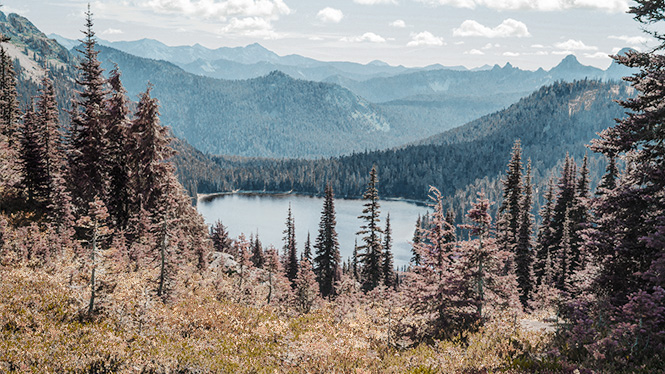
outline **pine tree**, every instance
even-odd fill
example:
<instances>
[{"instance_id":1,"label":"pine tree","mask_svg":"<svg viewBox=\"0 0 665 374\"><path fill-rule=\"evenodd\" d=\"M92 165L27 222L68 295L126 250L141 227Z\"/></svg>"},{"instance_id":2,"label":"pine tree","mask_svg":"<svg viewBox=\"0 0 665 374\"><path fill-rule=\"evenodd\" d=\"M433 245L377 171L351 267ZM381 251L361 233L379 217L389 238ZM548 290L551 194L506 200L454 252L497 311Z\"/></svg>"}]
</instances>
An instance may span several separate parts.
<instances>
[{"instance_id":1,"label":"pine tree","mask_svg":"<svg viewBox=\"0 0 665 374\"><path fill-rule=\"evenodd\" d=\"M354 241L354 248L352 256L351 267L352 275L354 280L358 281L360 278L360 271L359 256L358 252L357 237Z\"/></svg>"},{"instance_id":2,"label":"pine tree","mask_svg":"<svg viewBox=\"0 0 665 374\"><path fill-rule=\"evenodd\" d=\"M362 214L358 218L365 221L357 235L364 235L362 238L364 244L358 248L360 252L359 254L362 265L362 278L363 288L368 291L372 290L380 284L382 279L382 244L379 235L383 232L379 225L380 220L379 218L380 212L379 197L377 187L378 182L377 175L376 166L373 166L371 171L367 189L363 196L366 201Z\"/></svg>"},{"instance_id":3,"label":"pine tree","mask_svg":"<svg viewBox=\"0 0 665 374\"><path fill-rule=\"evenodd\" d=\"M283 262L287 277L292 282L294 282L298 274L298 263L295 236L295 230L294 219L292 215L291 205L289 205L285 231L283 231L284 235L283 239L284 241L284 260Z\"/></svg>"},{"instance_id":4,"label":"pine tree","mask_svg":"<svg viewBox=\"0 0 665 374\"><path fill-rule=\"evenodd\" d=\"M265 263L265 259L261 243L259 239L258 231L257 234L252 244L252 255L251 260L255 267L259 268L263 268Z\"/></svg>"},{"instance_id":5,"label":"pine tree","mask_svg":"<svg viewBox=\"0 0 665 374\"><path fill-rule=\"evenodd\" d=\"M13 59L9 55L3 46L0 46L0 132L7 140L9 146L13 147L18 143L19 131L19 119L20 115L17 97L17 79L13 65ZM4 35L0 35L0 43L8 42L9 38L5 37Z\"/></svg>"},{"instance_id":6,"label":"pine tree","mask_svg":"<svg viewBox=\"0 0 665 374\"><path fill-rule=\"evenodd\" d=\"M534 218L531 213L532 205L531 163L530 159L527 164L527 169L524 177L523 190L523 195L520 204L520 209L519 226L515 251L516 274L518 285L520 289L520 300L525 308L530 298L534 283L533 278L533 240Z\"/></svg>"},{"instance_id":7,"label":"pine tree","mask_svg":"<svg viewBox=\"0 0 665 374\"><path fill-rule=\"evenodd\" d=\"M79 66L80 76L77 82L83 88L79 94L80 98L74 102L75 110L72 114L72 119L69 144L71 148L69 166L71 176L69 179L72 184L71 190L73 194L74 206L84 207L97 196L106 202L108 195L108 150L107 127L105 121L104 101L106 93L103 71L97 57L95 34L93 30L92 13L88 7L82 50L78 50L82 55L81 62Z\"/></svg>"},{"instance_id":8,"label":"pine tree","mask_svg":"<svg viewBox=\"0 0 665 374\"><path fill-rule=\"evenodd\" d=\"M132 188L135 193L133 212L135 214L143 209L150 213L154 221L158 219L158 211L164 204L163 198L166 193L164 182L168 176L174 173L174 168L172 164L166 161L175 154L170 145L171 140L167 128L161 125L159 121L159 112L157 99L151 97L151 88L150 84L145 92L141 94L134 118L130 129L135 145L132 150L131 171L133 177Z\"/></svg>"},{"instance_id":9,"label":"pine tree","mask_svg":"<svg viewBox=\"0 0 665 374\"><path fill-rule=\"evenodd\" d=\"M210 237L212 241L213 249L218 252L226 253L234 255L232 252L232 241L229 236L227 228L222 224L221 220L217 220L210 228Z\"/></svg>"},{"instance_id":10,"label":"pine tree","mask_svg":"<svg viewBox=\"0 0 665 374\"><path fill-rule=\"evenodd\" d=\"M108 204L110 217L117 227L122 230L126 229L130 218L130 202L134 194L131 184L131 169L130 156L135 150L131 148L136 144L130 140L129 132L130 126L128 102L125 90L121 82L121 75L117 66L109 73L108 82L112 89L110 97L105 101L106 121L108 128L109 182L109 200Z\"/></svg>"},{"instance_id":11,"label":"pine tree","mask_svg":"<svg viewBox=\"0 0 665 374\"><path fill-rule=\"evenodd\" d=\"M553 221L554 207L554 188L553 179L549 178L547 191L545 194L545 204L541 207L540 216L542 221L538 231L536 247L536 257L534 261L534 276L537 284L541 284L541 280L544 274L544 270L546 263L546 258L552 254L550 250L554 245Z\"/></svg>"},{"instance_id":12,"label":"pine tree","mask_svg":"<svg viewBox=\"0 0 665 374\"><path fill-rule=\"evenodd\" d=\"M316 281L316 277L308 260L304 260L300 265L297 275L293 283L294 285L294 304L297 311L302 314L306 314L310 312L312 307L318 296L318 285Z\"/></svg>"},{"instance_id":13,"label":"pine tree","mask_svg":"<svg viewBox=\"0 0 665 374\"><path fill-rule=\"evenodd\" d=\"M39 194L45 202L48 217L50 221L56 223L61 227L68 227L73 219L71 201L71 197L66 184L66 159L62 142L63 136L61 132L58 118L57 105L53 84L46 73L42 80L38 98L36 119L40 140L41 157L43 161L44 184Z\"/></svg>"},{"instance_id":14,"label":"pine tree","mask_svg":"<svg viewBox=\"0 0 665 374\"><path fill-rule=\"evenodd\" d=\"M308 231L307 238L305 244L302 258L306 258L307 260L311 262L312 260L312 252L311 245L310 234Z\"/></svg>"},{"instance_id":15,"label":"pine tree","mask_svg":"<svg viewBox=\"0 0 665 374\"><path fill-rule=\"evenodd\" d=\"M506 179L502 181L503 185L503 201L499 209L499 218L497 221L497 244L504 250L514 252L517 241L521 211L522 189L521 141L517 139L514 144L510 160L506 174Z\"/></svg>"},{"instance_id":16,"label":"pine tree","mask_svg":"<svg viewBox=\"0 0 665 374\"><path fill-rule=\"evenodd\" d=\"M608 190L612 190L616 188L616 180L618 176L618 169L616 163L616 156L613 154L607 155L608 163L606 168L606 172L601 179L597 187L596 192L597 195L601 195L607 193Z\"/></svg>"},{"instance_id":17,"label":"pine tree","mask_svg":"<svg viewBox=\"0 0 665 374\"><path fill-rule=\"evenodd\" d=\"M396 288L396 273L394 268L394 264L392 250L392 230L390 224L390 214L388 214L386 218L386 225L384 231L383 254L382 268L384 285L389 288Z\"/></svg>"},{"instance_id":18,"label":"pine tree","mask_svg":"<svg viewBox=\"0 0 665 374\"><path fill-rule=\"evenodd\" d=\"M20 149L19 153L22 176L21 184L26 191L28 204L34 209L39 209L41 201L37 201L40 197L46 183L45 161L43 155L42 141L37 116L34 111L34 105L32 100L23 118L23 123L21 128Z\"/></svg>"},{"instance_id":19,"label":"pine tree","mask_svg":"<svg viewBox=\"0 0 665 374\"><path fill-rule=\"evenodd\" d=\"M417 250L421 241L421 217L419 213L416 223L413 236L412 243L412 256L410 260L416 266L420 265L420 261L421 261L419 252Z\"/></svg>"},{"instance_id":20,"label":"pine tree","mask_svg":"<svg viewBox=\"0 0 665 374\"><path fill-rule=\"evenodd\" d=\"M316 256L314 259L314 271L320 287L320 292L322 297L327 297L334 294L334 286L336 282L340 280L339 275L340 258L339 245L336 229L336 221L334 203L334 194L332 185L328 184L325 189L325 193L324 204L319 225L319 232L314 247L316 251Z\"/></svg>"}]
</instances>

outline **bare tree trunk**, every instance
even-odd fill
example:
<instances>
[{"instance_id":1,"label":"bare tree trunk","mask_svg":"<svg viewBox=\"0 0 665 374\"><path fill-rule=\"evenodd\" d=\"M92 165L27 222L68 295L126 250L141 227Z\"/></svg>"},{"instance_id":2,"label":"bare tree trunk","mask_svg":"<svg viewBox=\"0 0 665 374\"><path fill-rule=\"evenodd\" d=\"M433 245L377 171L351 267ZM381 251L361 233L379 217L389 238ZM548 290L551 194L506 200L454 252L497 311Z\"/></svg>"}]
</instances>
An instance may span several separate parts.
<instances>
[{"instance_id":1,"label":"bare tree trunk","mask_svg":"<svg viewBox=\"0 0 665 374\"><path fill-rule=\"evenodd\" d=\"M91 293L89 303L88 311L88 315L91 316L94 310L94 305L96 293L96 280L95 276L96 270L96 259L97 243L98 227L98 223L95 218L93 229L92 239L91 246L91 261L92 267L90 284L91 286Z\"/></svg>"}]
</instances>

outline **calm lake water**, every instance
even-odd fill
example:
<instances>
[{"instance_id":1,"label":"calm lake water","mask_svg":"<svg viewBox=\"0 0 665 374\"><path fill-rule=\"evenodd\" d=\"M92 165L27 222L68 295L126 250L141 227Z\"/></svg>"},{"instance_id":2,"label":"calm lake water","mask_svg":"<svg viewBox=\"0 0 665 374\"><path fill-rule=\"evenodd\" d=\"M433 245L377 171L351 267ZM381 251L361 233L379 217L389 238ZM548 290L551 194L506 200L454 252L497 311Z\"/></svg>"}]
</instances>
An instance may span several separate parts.
<instances>
[{"instance_id":1,"label":"calm lake water","mask_svg":"<svg viewBox=\"0 0 665 374\"><path fill-rule=\"evenodd\" d=\"M303 249L309 231L313 247L316 238L323 205L323 198L286 194L278 195L256 194L230 194L215 197L211 199L198 199L198 209L209 226L220 218L233 238L243 233L247 236L258 233L264 248L271 243L281 251L283 244L283 234L289 203L291 204L296 230L296 240L299 254ZM381 226L385 227L385 217L389 212L393 237L393 251L396 266L408 265L411 255L411 248L409 243L412 239L418 214L423 215L428 211L428 207L402 201L381 201ZM352 256L356 234L362 222L357 218L362 212L363 200L335 199L337 227L341 255L343 260Z\"/></svg>"}]
</instances>

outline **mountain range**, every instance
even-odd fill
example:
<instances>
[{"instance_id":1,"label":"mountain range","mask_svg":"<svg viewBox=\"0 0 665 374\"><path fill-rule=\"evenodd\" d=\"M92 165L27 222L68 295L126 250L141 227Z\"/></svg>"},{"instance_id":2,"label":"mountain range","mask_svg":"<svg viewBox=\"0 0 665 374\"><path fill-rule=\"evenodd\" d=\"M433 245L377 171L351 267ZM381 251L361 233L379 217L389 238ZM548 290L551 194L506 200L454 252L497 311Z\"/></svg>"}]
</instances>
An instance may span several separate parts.
<instances>
[{"instance_id":1,"label":"mountain range","mask_svg":"<svg viewBox=\"0 0 665 374\"><path fill-rule=\"evenodd\" d=\"M616 79L626 71L613 65L605 71L582 65L572 56L567 57L557 66L549 70L526 71L509 65L476 71L435 66L418 69L394 67L378 61L365 65L342 62L323 62L296 55L280 56L256 44L245 47L210 49L201 46L169 47L155 41L146 39L136 42L113 42L114 47L99 46L99 57L107 71L118 65L131 100L150 83L154 86L152 94L160 100L162 122L171 127L174 133L205 153L259 157L288 157L311 158L336 156L369 150L378 150L417 142L509 106L539 88L557 81L581 78ZM42 33L23 16L0 16L0 30L12 37L12 52L18 60L23 104L36 92L40 66L48 66L61 92L58 96L62 108L67 108L73 94L77 55L72 50L78 42L59 39L63 46ZM337 74L326 77L323 82L295 78L283 72L275 71L250 79L219 79L188 72L181 66L206 59L209 63L222 59L244 66L255 64L277 64L293 67L343 71L346 75ZM146 56L140 57L120 50L115 47ZM355 80L354 73L368 79Z\"/></svg>"}]
</instances>

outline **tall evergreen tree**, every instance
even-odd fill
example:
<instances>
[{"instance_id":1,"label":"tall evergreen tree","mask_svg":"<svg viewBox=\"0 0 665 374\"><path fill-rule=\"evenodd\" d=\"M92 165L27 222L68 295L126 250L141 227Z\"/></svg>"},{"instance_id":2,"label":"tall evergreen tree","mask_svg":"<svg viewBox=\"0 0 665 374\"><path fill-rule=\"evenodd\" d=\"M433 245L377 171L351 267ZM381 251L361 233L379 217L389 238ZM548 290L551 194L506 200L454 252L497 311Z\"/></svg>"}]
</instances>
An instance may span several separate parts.
<instances>
[{"instance_id":1,"label":"tall evergreen tree","mask_svg":"<svg viewBox=\"0 0 665 374\"><path fill-rule=\"evenodd\" d=\"M618 177L618 168L616 164L616 157L613 153L607 156L608 163L606 167L606 171L598 185L596 191L596 195L601 195L605 193L609 190L613 190L616 186L616 180Z\"/></svg>"},{"instance_id":2,"label":"tall evergreen tree","mask_svg":"<svg viewBox=\"0 0 665 374\"><path fill-rule=\"evenodd\" d=\"M105 108L104 101L106 93L105 82L101 65L97 57L95 34L93 28L92 13L89 6L86 15L86 20L83 43L83 49L78 51L82 56L79 68L80 75L77 82L83 89L79 93L79 99L74 102L75 109L70 128L70 138L69 142L71 150L69 166L71 177L72 189L75 206L84 207L97 196L106 202L108 195L108 150L107 127L105 121Z\"/></svg>"},{"instance_id":3,"label":"tall evergreen tree","mask_svg":"<svg viewBox=\"0 0 665 374\"><path fill-rule=\"evenodd\" d=\"M372 290L380 284L382 279L382 245L380 237L382 230L379 224L380 206L377 186L378 182L376 166L373 166L370 172L370 176L367 189L362 198L366 200L362 214L358 218L364 221L359 232L357 234L362 236L363 244L358 248L360 252L360 260L362 264L362 281L364 290Z\"/></svg>"},{"instance_id":4,"label":"tall evergreen tree","mask_svg":"<svg viewBox=\"0 0 665 374\"><path fill-rule=\"evenodd\" d=\"M316 251L316 256L314 259L314 271L320 287L320 292L322 297L327 297L333 294L335 282L339 281L339 273L340 261L339 244L336 229L336 220L334 204L334 193L331 185L329 183L325 189L325 195L323 208L319 225L319 232L314 247Z\"/></svg>"},{"instance_id":5,"label":"tall evergreen tree","mask_svg":"<svg viewBox=\"0 0 665 374\"><path fill-rule=\"evenodd\" d=\"M135 142L131 141L129 134L130 126L128 102L125 90L121 82L121 75L117 66L109 74L108 82L112 90L110 97L106 99L106 122L108 127L109 185L109 198L108 207L112 222L121 230L126 229L131 215L130 208L130 203L134 194L131 183L131 168L130 157L134 152Z\"/></svg>"},{"instance_id":6,"label":"tall evergreen tree","mask_svg":"<svg viewBox=\"0 0 665 374\"><path fill-rule=\"evenodd\" d=\"M548 186L545 195L545 202L541 208L540 215L542 221L537 234L536 251L536 257L534 261L534 274L537 285L542 282L547 257L550 256L550 259L554 255L554 251L551 253L550 249L554 246L553 219L555 201L554 200L554 183L551 177L548 182Z\"/></svg>"},{"instance_id":7,"label":"tall evergreen tree","mask_svg":"<svg viewBox=\"0 0 665 374\"><path fill-rule=\"evenodd\" d=\"M383 280L385 287L392 288L396 287L396 273L394 267L394 263L392 249L392 230L390 224L390 214L388 214L386 218L386 225L384 230L383 253L383 260L382 264Z\"/></svg>"},{"instance_id":8,"label":"tall evergreen tree","mask_svg":"<svg viewBox=\"0 0 665 374\"><path fill-rule=\"evenodd\" d=\"M420 258L420 254L417 249L421 241L421 218L420 214L419 214L416 222L412 242L412 256L410 260L416 266L420 265L421 260Z\"/></svg>"},{"instance_id":9,"label":"tall evergreen tree","mask_svg":"<svg viewBox=\"0 0 665 374\"><path fill-rule=\"evenodd\" d=\"M39 202L40 194L46 184L46 175L43 154L42 142L37 116L34 111L34 105L32 100L23 118L23 123L21 129L20 146L20 162L22 169L22 178L21 183L27 195L27 201L31 208L39 208Z\"/></svg>"},{"instance_id":10,"label":"tall evergreen tree","mask_svg":"<svg viewBox=\"0 0 665 374\"><path fill-rule=\"evenodd\" d=\"M310 234L308 231L307 238L305 244L302 258L305 258L308 259L311 263L312 259L312 252L311 243Z\"/></svg>"},{"instance_id":11,"label":"tall evergreen tree","mask_svg":"<svg viewBox=\"0 0 665 374\"><path fill-rule=\"evenodd\" d=\"M0 45L0 134L5 136L10 146L15 146L18 142L19 133L18 124L20 115L17 97L17 78L14 71L13 60L4 47ZM10 39L4 35L0 35L0 43L8 42Z\"/></svg>"},{"instance_id":12,"label":"tall evergreen tree","mask_svg":"<svg viewBox=\"0 0 665 374\"><path fill-rule=\"evenodd\" d=\"M528 160L526 172L524 177L523 190L524 193L520 202L520 209L519 226L515 251L516 274L518 285L520 289L520 299L522 305L526 307L530 298L534 283L533 280L533 260L534 256L533 249L534 245L533 241L534 217L531 212L532 206L531 160Z\"/></svg>"},{"instance_id":13,"label":"tall evergreen tree","mask_svg":"<svg viewBox=\"0 0 665 374\"><path fill-rule=\"evenodd\" d=\"M295 228L294 219L292 214L291 205L289 204L285 230L283 232L284 248L283 246L284 254L284 261L283 261L286 274L288 278L291 282L294 282L298 274L298 264L295 234Z\"/></svg>"},{"instance_id":14,"label":"tall evergreen tree","mask_svg":"<svg viewBox=\"0 0 665 374\"><path fill-rule=\"evenodd\" d=\"M258 232L252 244L252 255L251 260L255 267L259 268L263 268L265 263L265 257L262 246L261 241L260 243Z\"/></svg>"},{"instance_id":15,"label":"tall evergreen tree","mask_svg":"<svg viewBox=\"0 0 665 374\"><path fill-rule=\"evenodd\" d=\"M522 174L521 151L521 143L518 138L514 144L505 180L502 181L503 185L503 200L499 210L499 214L500 218L497 222L497 244L504 250L514 252L518 239L518 234L521 212L522 188Z\"/></svg>"}]
</instances>

